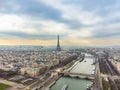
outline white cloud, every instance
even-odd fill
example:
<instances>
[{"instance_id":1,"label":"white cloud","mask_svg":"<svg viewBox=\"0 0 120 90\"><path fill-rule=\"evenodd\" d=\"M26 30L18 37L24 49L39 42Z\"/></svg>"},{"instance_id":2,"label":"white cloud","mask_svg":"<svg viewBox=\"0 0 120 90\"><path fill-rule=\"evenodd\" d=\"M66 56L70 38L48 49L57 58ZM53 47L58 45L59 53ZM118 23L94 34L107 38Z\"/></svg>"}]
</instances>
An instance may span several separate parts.
<instances>
[{"instance_id":1,"label":"white cloud","mask_svg":"<svg viewBox=\"0 0 120 90\"><path fill-rule=\"evenodd\" d=\"M25 17L13 14L0 14L0 32L8 32L12 33L13 32L18 32L18 35L20 31L21 32L28 34L32 34L37 33L35 28L29 28L29 26L27 26L27 23L29 23L33 21L28 21L30 20Z\"/></svg>"},{"instance_id":2,"label":"white cloud","mask_svg":"<svg viewBox=\"0 0 120 90\"><path fill-rule=\"evenodd\" d=\"M68 32L68 26L63 23L58 22L53 20L42 19L41 17L41 19L37 19L37 20L33 18L26 17L12 14L0 14L0 32L21 32L33 35L51 34L54 35L60 34L64 34ZM37 27L35 26L38 25Z\"/></svg>"},{"instance_id":3,"label":"white cloud","mask_svg":"<svg viewBox=\"0 0 120 90\"><path fill-rule=\"evenodd\" d=\"M118 10L119 10L118 3L116 8L115 4L112 8L113 9L105 12L107 12L105 16L101 16L96 12L98 12L100 11L97 9L93 9L93 11L86 11L86 10L81 7L83 6L78 6L74 4L70 3L64 3L64 0L42 0L43 3L50 6L55 9L59 10L62 14L62 16L61 17L68 20L76 20L85 25L91 25L91 27L82 26L82 28L73 30L71 32L73 33L69 33L69 35L68 36L73 38L73 37L77 38L78 37L85 38L94 37L94 34L96 38L99 32L99 34L104 34L105 32L105 36L107 34L116 33L114 32L119 32L118 29L120 25L118 22L111 22L114 20L119 18L120 17L119 13L120 14ZM104 12L100 12L102 14Z\"/></svg>"},{"instance_id":4,"label":"white cloud","mask_svg":"<svg viewBox=\"0 0 120 90\"><path fill-rule=\"evenodd\" d=\"M55 35L59 34L66 35L70 38L70 37L72 38L76 38L80 37L82 38L91 37L92 35L92 29L94 28L84 28L86 27L76 30L70 29L68 24L63 23L48 19L41 19L43 18L39 19L29 18L25 17L12 14L0 14L0 31L3 32L19 32L17 33L21 32L32 35L43 35L47 34L51 35ZM38 27L35 26L38 25Z\"/></svg>"},{"instance_id":5,"label":"white cloud","mask_svg":"<svg viewBox=\"0 0 120 90\"><path fill-rule=\"evenodd\" d=\"M41 25L41 29L40 27L41 31L42 31L46 33L53 34L66 33L67 33L67 26L63 23L58 22L51 20L40 20L39 23Z\"/></svg>"},{"instance_id":6,"label":"white cloud","mask_svg":"<svg viewBox=\"0 0 120 90\"><path fill-rule=\"evenodd\" d=\"M96 15L95 11L93 11L89 12L83 9L82 6L78 6L73 4L66 4L61 0L42 0L43 3L52 7L60 11L61 13L62 11L62 18L70 20L77 20L81 23L87 25L93 25L98 23L102 21L102 18L101 17Z\"/></svg>"},{"instance_id":7,"label":"white cloud","mask_svg":"<svg viewBox=\"0 0 120 90\"><path fill-rule=\"evenodd\" d=\"M0 14L0 31L4 31L4 30L8 31L12 30L10 31L14 31L22 27L20 26L22 25L24 21L25 20L20 17L16 15L2 14Z\"/></svg>"},{"instance_id":8,"label":"white cloud","mask_svg":"<svg viewBox=\"0 0 120 90\"><path fill-rule=\"evenodd\" d=\"M88 38L92 37L97 33L102 32L99 30L106 30L106 33L113 32L118 32L118 29L120 25L119 23L106 25L104 25L100 24L108 21L114 18L119 17L119 14L117 10L116 13L107 15L106 17L102 17L96 14L96 13L94 10L90 12L83 9L82 6L78 6L74 4L70 3L64 3L64 0L39 0L41 3L41 1L45 4L50 6L55 9L59 10L62 14L61 18L68 20L76 20L85 25L92 25L89 27L83 26L78 29L70 29L69 24L63 23L65 22L60 22L50 19L40 18L36 20L34 17L30 17L21 16L13 14L0 14L0 31L11 32L17 32L17 31L26 33L32 35L47 35L45 34L53 35L62 34L66 35L66 39L67 37L72 38L77 38L75 39L82 38ZM36 26L37 24L37 28Z\"/></svg>"}]
</instances>

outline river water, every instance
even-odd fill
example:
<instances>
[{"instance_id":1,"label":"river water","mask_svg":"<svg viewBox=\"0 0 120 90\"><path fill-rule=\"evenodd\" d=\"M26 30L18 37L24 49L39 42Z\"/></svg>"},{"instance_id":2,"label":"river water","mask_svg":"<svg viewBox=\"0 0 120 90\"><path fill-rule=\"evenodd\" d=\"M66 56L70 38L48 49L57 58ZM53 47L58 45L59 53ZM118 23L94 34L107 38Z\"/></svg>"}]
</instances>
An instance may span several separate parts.
<instances>
[{"instance_id":1,"label":"river water","mask_svg":"<svg viewBox=\"0 0 120 90\"><path fill-rule=\"evenodd\" d=\"M78 63L70 72L75 73L79 73L88 74L92 74L93 70L95 69L95 65L92 65L94 61L92 60L95 59L90 57L91 56L93 55L85 53L85 57L86 56L84 60L83 61ZM89 56L89 57L88 57L88 56Z\"/></svg>"},{"instance_id":2,"label":"river water","mask_svg":"<svg viewBox=\"0 0 120 90\"><path fill-rule=\"evenodd\" d=\"M52 86L50 90L62 90L62 88L64 85L68 85L68 86L67 90L86 90L86 87L88 83L89 85L91 81L90 80L82 79L75 78L65 77L61 77L61 78L57 80L55 84ZM92 72L95 67L95 66L91 64L93 64L93 60L94 58L87 57L89 58L85 57L85 59L81 62L80 62L74 67L73 68L70 72L75 73L81 73L88 74L92 74ZM85 56L92 56L89 54L85 53Z\"/></svg>"}]
</instances>

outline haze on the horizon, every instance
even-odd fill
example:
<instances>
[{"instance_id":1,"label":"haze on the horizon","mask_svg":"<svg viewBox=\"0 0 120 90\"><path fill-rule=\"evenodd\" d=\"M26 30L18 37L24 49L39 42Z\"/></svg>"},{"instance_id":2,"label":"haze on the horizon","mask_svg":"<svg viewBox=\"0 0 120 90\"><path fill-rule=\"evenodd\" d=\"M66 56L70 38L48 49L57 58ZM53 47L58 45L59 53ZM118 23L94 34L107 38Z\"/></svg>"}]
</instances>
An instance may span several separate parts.
<instances>
[{"instance_id":1,"label":"haze on the horizon","mask_svg":"<svg viewBox=\"0 0 120 90\"><path fill-rule=\"evenodd\" d=\"M0 0L0 45L55 45L56 43L57 35L60 34L61 43L64 45L83 45L87 46L91 45L95 46L99 45L120 45L120 0Z\"/></svg>"}]
</instances>

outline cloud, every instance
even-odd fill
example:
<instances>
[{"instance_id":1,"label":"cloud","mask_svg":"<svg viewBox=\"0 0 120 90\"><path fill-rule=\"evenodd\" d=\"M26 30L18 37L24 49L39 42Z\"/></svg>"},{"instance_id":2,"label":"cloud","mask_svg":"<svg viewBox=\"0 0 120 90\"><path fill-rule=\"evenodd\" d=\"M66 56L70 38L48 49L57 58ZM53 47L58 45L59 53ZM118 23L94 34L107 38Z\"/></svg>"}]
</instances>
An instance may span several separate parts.
<instances>
[{"instance_id":1,"label":"cloud","mask_svg":"<svg viewBox=\"0 0 120 90\"><path fill-rule=\"evenodd\" d=\"M72 4L70 3L71 4L67 3L67 4L62 1L64 0L56 0L58 1L54 0L42 0L40 2L42 1L43 3L54 8L55 9L59 10L62 14L61 17L68 20L77 20L81 23L87 25L96 24L100 22L101 21L101 17L100 16L96 16L94 11L89 12L89 11L83 9L83 7L79 5L80 6Z\"/></svg>"},{"instance_id":2,"label":"cloud","mask_svg":"<svg viewBox=\"0 0 120 90\"><path fill-rule=\"evenodd\" d=\"M46 40L50 39L52 40L56 40L57 33L58 34L60 34L64 44L65 44L65 42L73 44L78 44L76 43L82 44L78 42L82 42L84 44L91 44L96 42L97 44L97 40L101 42L103 41L105 43L105 41L109 38L114 38L114 40L120 37L120 30L119 32L120 26L120 12L119 14L120 7L119 0L109 0L109 2L106 0L97 0L99 1L94 0L90 1L86 0L37 0L5 0L0 2L0 34L1 38L5 39L5 37L7 37L11 39L16 38L29 40L33 40L33 39L38 41L41 40ZM102 38L107 39L104 41L100 39L104 39ZM108 43L106 43L106 44L110 44Z\"/></svg>"},{"instance_id":3,"label":"cloud","mask_svg":"<svg viewBox=\"0 0 120 90\"><path fill-rule=\"evenodd\" d=\"M0 11L1 13L12 14L21 15L25 15L25 16L33 18L34 16L34 18L38 18L39 20L39 17L57 20L60 20L59 15L60 17L60 12L58 12L58 11L54 9L49 7L50 6L44 5L41 3L39 3L35 0L5 0L1 5Z\"/></svg>"},{"instance_id":4,"label":"cloud","mask_svg":"<svg viewBox=\"0 0 120 90\"><path fill-rule=\"evenodd\" d=\"M0 33L8 35L12 35L18 37L16 36L23 38L45 38L46 36L46 39L49 35L49 37L53 35L53 37L57 35L58 34L63 34L63 35L68 33L67 28L68 28L66 24L62 23L52 20L45 19L41 18L42 19L27 18L23 16L19 16L14 14L0 14L0 25L1 23L0 29Z\"/></svg>"},{"instance_id":5,"label":"cloud","mask_svg":"<svg viewBox=\"0 0 120 90\"><path fill-rule=\"evenodd\" d=\"M1 14L0 15L0 31L5 30L6 28L6 32L8 30L9 32L9 30L13 31L19 28L22 28L20 27L23 23L24 21L25 20L20 17L15 15Z\"/></svg>"}]
</instances>

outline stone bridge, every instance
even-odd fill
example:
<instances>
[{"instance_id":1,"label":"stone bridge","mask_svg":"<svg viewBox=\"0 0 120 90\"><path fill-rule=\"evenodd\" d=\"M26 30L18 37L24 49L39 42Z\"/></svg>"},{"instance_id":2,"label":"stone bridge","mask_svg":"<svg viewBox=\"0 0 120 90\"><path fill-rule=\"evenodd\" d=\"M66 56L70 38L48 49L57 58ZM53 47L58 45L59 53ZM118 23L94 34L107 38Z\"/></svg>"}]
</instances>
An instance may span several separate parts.
<instances>
[{"instance_id":1,"label":"stone bridge","mask_svg":"<svg viewBox=\"0 0 120 90\"><path fill-rule=\"evenodd\" d=\"M76 77L82 77L90 79L94 79L94 75L81 73L77 73L65 72L60 72L58 73L65 76Z\"/></svg>"}]
</instances>

